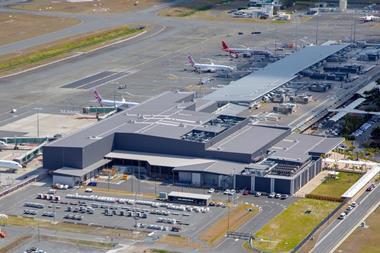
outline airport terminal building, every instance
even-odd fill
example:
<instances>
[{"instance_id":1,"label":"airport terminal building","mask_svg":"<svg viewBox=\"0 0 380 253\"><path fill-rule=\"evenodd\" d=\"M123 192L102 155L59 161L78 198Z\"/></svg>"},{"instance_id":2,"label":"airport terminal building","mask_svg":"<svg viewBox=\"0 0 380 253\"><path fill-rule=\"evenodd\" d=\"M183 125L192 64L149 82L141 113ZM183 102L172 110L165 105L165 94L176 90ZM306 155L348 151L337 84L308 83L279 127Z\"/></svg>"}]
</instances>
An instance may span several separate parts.
<instances>
[{"instance_id":1,"label":"airport terminal building","mask_svg":"<svg viewBox=\"0 0 380 253\"><path fill-rule=\"evenodd\" d=\"M195 99L195 94L191 92L166 92L134 107L127 109L78 132L59 139L43 147L43 167L52 171L54 183L61 183L72 185L80 184L96 176L102 168L112 166L130 173L136 173L135 167L140 167L139 172L150 178L203 187L247 189L254 191L294 194L305 184L321 171L321 157L335 148L342 142L342 138L330 138L291 133L291 129L286 126L278 126L260 125L248 118L239 116L227 107L218 108L217 102Z\"/></svg>"}]
</instances>

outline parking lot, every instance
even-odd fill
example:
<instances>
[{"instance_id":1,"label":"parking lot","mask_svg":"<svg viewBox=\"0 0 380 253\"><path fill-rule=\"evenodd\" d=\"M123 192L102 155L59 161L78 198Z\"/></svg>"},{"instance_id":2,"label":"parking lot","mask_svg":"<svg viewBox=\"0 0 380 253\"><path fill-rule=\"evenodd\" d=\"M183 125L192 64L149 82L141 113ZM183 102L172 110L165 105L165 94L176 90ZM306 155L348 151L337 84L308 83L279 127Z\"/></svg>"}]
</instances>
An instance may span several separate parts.
<instances>
[{"instance_id":1,"label":"parking lot","mask_svg":"<svg viewBox=\"0 0 380 253\"><path fill-rule=\"evenodd\" d=\"M211 222L226 213L226 208L218 207L198 207L186 205L170 204L162 202L138 198L132 198L112 196L103 194L89 193L80 193L76 190L57 190L56 194L46 194L50 188L46 186L29 186L27 190L22 190L15 193L12 197L8 197L3 200L4 204L0 208L0 212L12 215L17 215L60 222L64 221L69 222L102 226L113 228L128 229L135 229L136 226L141 229L175 232L182 234L191 235L194 230L203 226ZM44 198L37 198L40 192ZM55 201L50 200L54 195Z\"/></svg>"},{"instance_id":2,"label":"parking lot","mask_svg":"<svg viewBox=\"0 0 380 253\"><path fill-rule=\"evenodd\" d=\"M119 229L128 229L150 231L155 231L161 233L174 233L192 238L196 238L200 232L228 213L228 208L224 205L218 206L229 198L221 192L213 193L211 201L215 203L215 206L202 207L169 203L145 198L117 194L97 193L99 192L87 193L80 189L56 190L55 194L48 194L51 185L32 185L18 191L2 200L3 203L0 208L1 213L26 217L33 217L39 219L49 220L53 222L66 222L82 224L96 226ZM247 202L259 207L265 211L273 209L278 210L283 210L287 205L293 201L293 197L285 200L270 198L266 196L256 197L253 195L244 195L238 194L236 201L232 201L232 204L242 203ZM198 192L204 190L192 188L186 188L186 191Z\"/></svg>"}]
</instances>

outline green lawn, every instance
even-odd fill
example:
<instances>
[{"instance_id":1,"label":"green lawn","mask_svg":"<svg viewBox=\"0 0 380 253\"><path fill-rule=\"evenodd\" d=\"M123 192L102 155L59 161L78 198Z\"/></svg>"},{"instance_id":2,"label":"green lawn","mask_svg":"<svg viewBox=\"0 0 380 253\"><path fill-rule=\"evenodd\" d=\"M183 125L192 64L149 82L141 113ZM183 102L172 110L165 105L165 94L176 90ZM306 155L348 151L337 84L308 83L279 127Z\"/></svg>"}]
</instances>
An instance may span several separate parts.
<instances>
[{"instance_id":1,"label":"green lawn","mask_svg":"<svg viewBox=\"0 0 380 253\"><path fill-rule=\"evenodd\" d=\"M253 242L254 247L260 250L272 252L286 252L291 250L307 236L312 230L316 226L332 211L339 205L339 203L312 199L300 199L292 204L285 210L274 218L259 231L255 235L256 240ZM306 210L310 210L310 213L305 213Z\"/></svg>"},{"instance_id":2,"label":"green lawn","mask_svg":"<svg viewBox=\"0 0 380 253\"><path fill-rule=\"evenodd\" d=\"M311 194L316 195L320 195L334 197L339 197L353 185L362 175L357 173L354 173L340 172L337 179L331 178L328 177L325 181L314 190Z\"/></svg>"},{"instance_id":3,"label":"green lawn","mask_svg":"<svg viewBox=\"0 0 380 253\"><path fill-rule=\"evenodd\" d=\"M60 56L64 56L79 50L84 51L91 48L102 45L105 43L119 39L125 38L143 31L143 29L130 28L127 26L122 26L120 27L94 33L71 39L69 39L59 43L50 45L45 48L39 50L5 59L0 61L0 72L10 71L17 68L24 67L45 62L46 60L53 59Z\"/></svg>"}]
</instances>

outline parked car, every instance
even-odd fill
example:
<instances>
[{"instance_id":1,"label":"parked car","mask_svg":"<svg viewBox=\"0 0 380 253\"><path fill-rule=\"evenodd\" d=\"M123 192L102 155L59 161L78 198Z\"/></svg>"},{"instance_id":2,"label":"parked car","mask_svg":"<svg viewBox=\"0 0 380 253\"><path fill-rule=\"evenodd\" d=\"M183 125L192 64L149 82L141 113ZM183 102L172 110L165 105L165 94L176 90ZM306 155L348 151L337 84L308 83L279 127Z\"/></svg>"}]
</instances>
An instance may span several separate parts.
<instances>
[{"instance_id":1,"label":"parked car","mask_svg":"<svg viewBox=\"0 0 380 253\"><path fill-rule=\"evenodd\" d=\"M260 192L255 192L254 196L255 194L255 197L259 197L263 194Z\"/></svg>"},{"instance_id":2,"label":"parked car","mask_svg":"<svg viewBox=\"0 0 380 253\"><path fill-rule=\"evenodd\" d=\"M224 192L225 195L230 195L231 193L232 192L228 189L227 188Z\"/></svg>"},{"instance_id":3,"label":"parked car","mask_svg":"<svg viewBox=\"0 0 380 253\"><path fill-rule=\"evenodd\" d=\"M249 195L250 193L250 191L248 190L244 190L242 194L243 195Z\"/></svg>"},{"instance_id":4,"label":"parked car","mask_svg":"<svg viewBox=\"0 0 380 253\"><path fill-rule=\"evenodd\" d=\"M286 194L281 194L281 199L287 199L289 196Z\"/></svg>"},{"instance_id":5,"label":"parked car","mask_svg":"<svg viewBox=\"0 0 380 253\"><path fill-rule=\"evenodd\" d=\"M90 193L94 192L93 191L92 188L87 188L86 187L85 192Z\"/></svg>"},{"instance_id":6,"label":"parked car","mask_svg":"<svg viewBox=\"0 0 380 253\"><path fill-rule=\"evenodd\" d=\"M93 181L90 182L86 185L89 186L94 186L92 187L97 186L97 182Z\"/></svg>"},{"instance_id":7,"label":"parked car","mask_svg":"<svg viewBox=\"0 0 380 253\"><path fill-rule=\"evenodd\" d=\"M214 188L210 188L208 191L208 193L214 193L215 191L215 189Z\"/></svg>"},{"instance_id":8,"label":"parked car","mask_svg":"<svg viewBox=\"0 0 380 253\"><path fill-rule=\"evenodd\" d=\"M269 194L268 197L271 198L275 198L276 194L276 193L273 192Z\"/></svg>"},{"instance_id":9,"label":"parked car","mask_svg":"<svg viewBox=\"0 0 380 253\"><path fill-rule=\"evenodd\" d=\"M279 199L280 197L281 199L281 194L277 193L276 195L275 193L275 198Z\"/></svg>"}]
</instances>

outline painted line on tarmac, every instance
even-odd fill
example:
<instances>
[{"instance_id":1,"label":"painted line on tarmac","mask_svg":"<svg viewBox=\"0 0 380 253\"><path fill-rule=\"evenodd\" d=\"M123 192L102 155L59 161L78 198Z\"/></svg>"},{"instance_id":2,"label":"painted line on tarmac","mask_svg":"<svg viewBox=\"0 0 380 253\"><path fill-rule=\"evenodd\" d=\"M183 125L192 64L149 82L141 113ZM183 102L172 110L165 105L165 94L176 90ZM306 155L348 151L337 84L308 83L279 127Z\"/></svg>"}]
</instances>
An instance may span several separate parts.
<instances>
[{"instance_id":1,"label":"painted line on tarmac","mask_svg":"<svg viewBox=\"0 0 380 253\"><path fill-rule=\"evenodd\" d=\"M335 252L335 251L350 235L358 228L358 224L366 220L370 214L371 214L377 209L380 204L380 200L373 208L369 210L365 216L361 219L359 221L341 240L336 244L331 251L331 252Z\"/></svg>"},{"instance_id":2,"label":"painted line on tarmac","mask_svg":"<svg viewBox=\"0 0 380 253\"><path fill-rule=\"evenodd\" d=\"M55 61L40 65L24 70L14 73L3 76L0 77L0 79L11 77L28 72L34 70L48 66L54 64L68 60L76 57L95 52L96 51L122 43L138 37L143 35L148 32L146 30L138 34L119 41L114 42L110 44L99 47L86 52L80 52L68 57L63 58ZM148 38L156 35L162 32L167 27L163 26L160 30L153 34L148 37Z\"/></svg>"}]
</instances>

